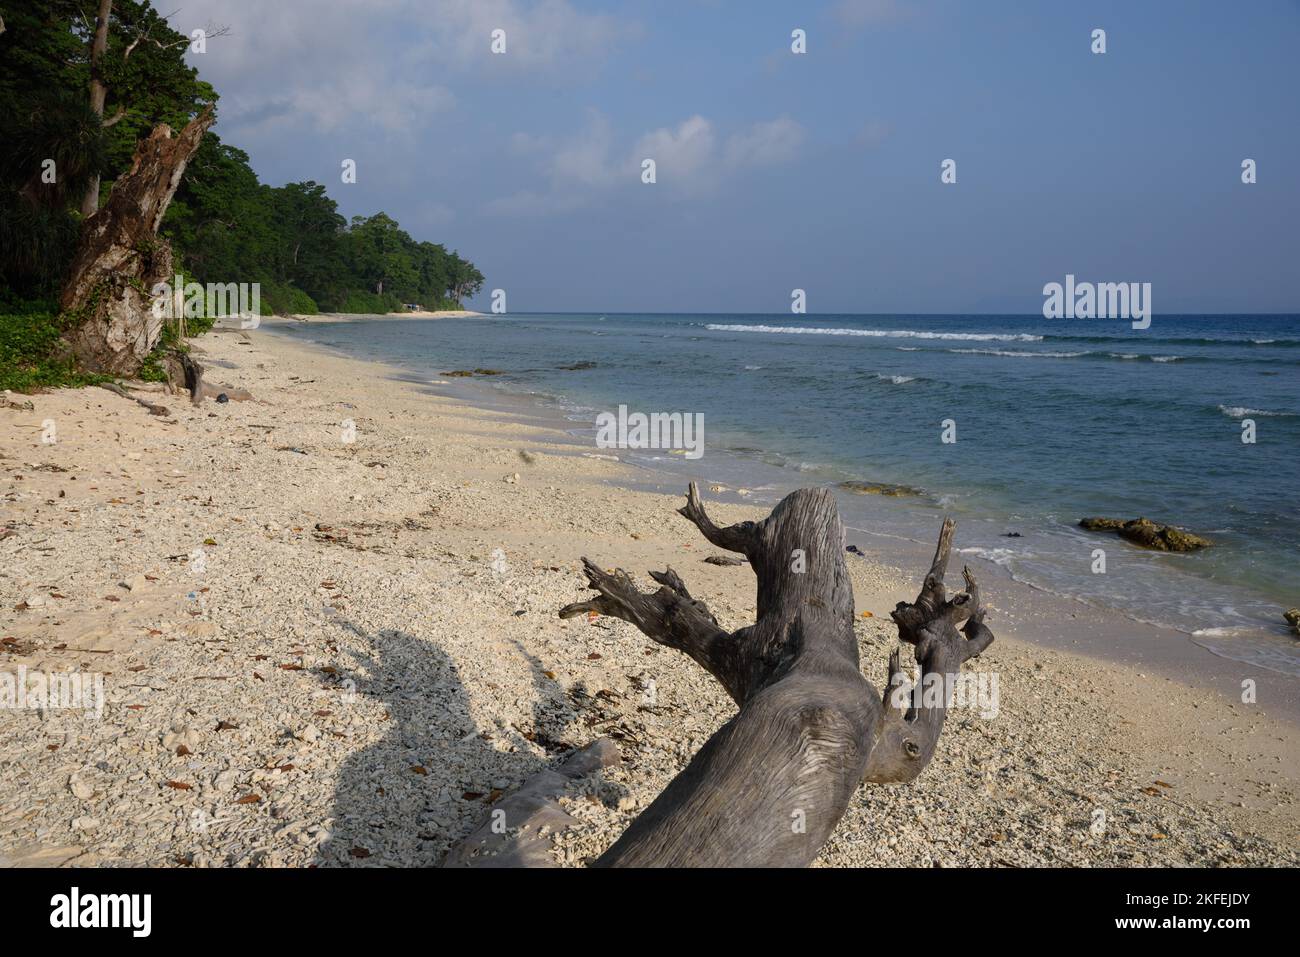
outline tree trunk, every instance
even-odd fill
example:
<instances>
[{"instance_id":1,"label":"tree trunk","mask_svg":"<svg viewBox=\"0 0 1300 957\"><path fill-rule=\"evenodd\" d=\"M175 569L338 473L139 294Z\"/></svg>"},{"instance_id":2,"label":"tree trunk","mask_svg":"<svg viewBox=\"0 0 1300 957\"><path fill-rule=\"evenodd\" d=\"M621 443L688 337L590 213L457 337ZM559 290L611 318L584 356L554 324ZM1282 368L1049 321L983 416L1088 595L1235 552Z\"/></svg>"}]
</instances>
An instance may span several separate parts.
<instances>
[{"instance_id":1,"label":"tree trunk","mask_svg":"<svg viewBox=\"0 0 1300 957\"><path fill-rule=\"evenodd\" d=\"M807 488L788 495L765 520L718 528L708 519L693 482L683 513L714 546L745 554L758 580L757 623L730 634L724 630L671 569L650 575L663 587L644 595L622 569L610 574L584 558L586 577L599 596L561 609L561 618L595 612L629 621L655 642L683 651L718 679L740 709L595 864L599 866L805 866L814 860L861 782L906 782L918 776L933 755L949 702L946 694L913 699L896 650L889 661L889 686L882 697L862 675L853 627L854 601L844 555L844 532L831 491ZM991 642L974 577L965 570L967 590L948 600L943 583L954 525L945 519L932 564L916 603L900 603L892 614L902 641L912 645L926 682L954 677L964 661L981 653Z\"/></svg>"},{"instance_id":2,"label":"tree trunk","mask_svg":"<svg viewBox=\"0 0 1300 957\"><path fill-rule=\"evenodd\" d=\"M100 0L95 32L91 43L89 100L91 109L102 121L107 95L107 88L103 78L102 61L107 49L107 43L112 0ZM100 177L97 171L89 181L81 206L82 217L90 218L98 209L100 185Z\"/></svg>"},{"instance_id":3,"label":"tree trunk","mask_svg":"<svg viewBox=\"0 0 1300 957\"><path fill-rule=\"evenodd\" d=\"M156 283L173 281L172 247L157 233L186 167L215 118L209 106L175 137L167 125L160 125L137 146L131 169L116 181L106 206L83 223L78 247L59 299L63 312L76 314L77 324L65 335L79 364L86 370L118 375L134 375L160 336L165 317L153 314L151 289Z\"/></svg>"}]
</instances>

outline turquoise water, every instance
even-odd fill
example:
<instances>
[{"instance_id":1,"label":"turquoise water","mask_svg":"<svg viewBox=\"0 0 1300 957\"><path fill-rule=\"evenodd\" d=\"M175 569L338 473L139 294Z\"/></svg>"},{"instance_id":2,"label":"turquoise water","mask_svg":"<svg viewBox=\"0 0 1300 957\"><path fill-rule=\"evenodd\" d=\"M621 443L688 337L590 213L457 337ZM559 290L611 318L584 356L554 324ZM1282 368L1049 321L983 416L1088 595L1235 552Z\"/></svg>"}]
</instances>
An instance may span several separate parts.
<instances>
[{"instance_id":1,"label":"turquoise water","mask_svg":"<svg viewBox=\"0 0 1300 957\"><path fill-rule=\"evenodd\" d=\"M576 315L530 314L457 320L407 320L302 326L293 332L361 357L385 360L429 380L448 370L489 366L505 374L475 381L529 395L569 417L574 434L595 445L594 416L623 404L633 411L702 413L706 454L696 463L665 451L618 451L618 455L776 494L798 485L860 480L912 486L919 494L906 498L842 495L848 525L928 541L939 510L961 521L964 551L996 562L1022 581L1184 630L1215 653L1300 675L1300 643L1288 637L1280 610L1300 604L1300 476L1300 316L1156 316L1143 332L1120 320L1064 320L1003 316ZM1192 555L1153 554L1076 528L1079 517L1152 517L1212 538L1215 547ZM1255 421L1255 443L1242 443L1242 419ZM1095 548L1106 550L1106 572L1093 573ZM941 442L944 419L955 422L956 442Z\"/></svg>"}]
</instances>

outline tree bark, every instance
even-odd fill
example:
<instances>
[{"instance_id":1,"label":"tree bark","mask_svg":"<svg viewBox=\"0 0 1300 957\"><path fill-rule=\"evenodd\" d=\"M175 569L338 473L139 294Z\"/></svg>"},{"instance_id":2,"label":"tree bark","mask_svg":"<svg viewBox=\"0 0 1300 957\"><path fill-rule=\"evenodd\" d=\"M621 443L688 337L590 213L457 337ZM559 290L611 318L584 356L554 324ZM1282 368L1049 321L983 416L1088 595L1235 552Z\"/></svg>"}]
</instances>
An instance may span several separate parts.
<instances>
[{"instance_id":1,"label":"tree bark","mask_svg":"<svg viewBox=\"0 0 1300 957\"><path fill-rule=\"evenodd\" d=\"M102 120L107 96L107 87L103 79L102 62L107 49L107 43L112 4L112 0L100 0L95 29L91 44L90 57L90 70L89 103L92 111ZM88 218L98 211L100 184L100 177L97 171L89 181L81 206L82 216Z\"/></svg>"},{"instance_id":2,"label":"tree bark","mask_svg":"<svg viewBox=\"0 0 1300 957\"><path fill-rule=\"evenodd\" d=\"M159 227L189 162L215 118L209 106L175 137L166 124L157 126L137 147L131 169L119 177L104 208L84 222L74 258L61 293L61 310L74 315L77 324L65 335L78 362L85 370L118 375L134 375L160 337L165 317L153 314L151 289L156 283L173 280L172 247L158 236Z\"/></svg>"},{"instance_id":3,"label":"tree bark","mask_svg":"<svg viewBox=\"0 0 1300 957\"><path fill-rule=\"evenodd\" d=\"M720 528L709 519L692 482L683 513L714 546L745 554L757 578L757 621L728 634L671 569L651 576L662 586L653 595L640 592L625 571L610 574L585 561L587 579L598 596L561 609L562 618L594 611L629 621L655 642L683 651L718 679L740 709L595 864L599 866L805 866L814 860L862 782L910 782L933 756L949 702L946 694L911 703L896 652L891 657L888 687L883 696L862 676L853 625L854 599L845 559L844 532L833 495L828 489L803 489L788 495L765 520ZM946 519L926 581L915 603L900 603L892 614L902 641L912 646L925 681L950 679L992 642L973 575L966 569L967 590L949 599L943 585L954 525Z\"/></svg>"}]
</instances>

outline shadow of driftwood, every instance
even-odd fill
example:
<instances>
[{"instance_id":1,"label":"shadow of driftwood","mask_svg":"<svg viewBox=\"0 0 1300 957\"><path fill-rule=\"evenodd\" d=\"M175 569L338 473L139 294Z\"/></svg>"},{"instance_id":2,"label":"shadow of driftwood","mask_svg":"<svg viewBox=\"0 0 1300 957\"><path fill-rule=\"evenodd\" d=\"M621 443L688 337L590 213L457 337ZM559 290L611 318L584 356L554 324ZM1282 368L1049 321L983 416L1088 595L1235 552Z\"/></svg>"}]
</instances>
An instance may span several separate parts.
<instances>
[{"instance_id":1,"label":"shadow of driftwood","mask_svg":"<svg viewBox=\"0 0 1300 957\"><path fill-rule=\"evenodd\" d=\"M557 684L545 677L542 664L517 644L521 656L528 661L537 691L531 724L515 726L496 716L493 728L480 728L471 716L468 697L454 661L434 643L397 629L369 632L351 622L339 622L362 646L352 652L358 666L352 675L339 675L339 682L353 681L356 694L382 701L391 724L383 739L352 754L340 768L331 815L333 833L319 848L316 866L434 866L441 862L450 846L473 830L489 812L496 791L507 792L532 775L572 754L573 744L562 739L564 724L572 715ZM519 740L520 748L498 749L490 740L504 737ZM547 751L545 757L524 750L520 735Z\"/></svg>"},{"instance_id":2,"label":"shadow of driftwood","mask_svg":"<svg viewBox=\"0 0 1300 957\"><path fill-rule=\"evenodd\" d=\"M316 862L319 866L428 866L438 864L452 842L468 830L482 813L492 782L481 779L487 768L492 776L505 773L500 760L519 757L498 752L481 735L469 712L469 701L454 661L431 642L402 631L384 630L370 633L350 622L340 623L364 645L353 653L359 667L350 677L357 693L383 702L390 727L382 740L351 755L340 769L334 798L331 838L321 845Z\"/></svg>"}]
</instances>

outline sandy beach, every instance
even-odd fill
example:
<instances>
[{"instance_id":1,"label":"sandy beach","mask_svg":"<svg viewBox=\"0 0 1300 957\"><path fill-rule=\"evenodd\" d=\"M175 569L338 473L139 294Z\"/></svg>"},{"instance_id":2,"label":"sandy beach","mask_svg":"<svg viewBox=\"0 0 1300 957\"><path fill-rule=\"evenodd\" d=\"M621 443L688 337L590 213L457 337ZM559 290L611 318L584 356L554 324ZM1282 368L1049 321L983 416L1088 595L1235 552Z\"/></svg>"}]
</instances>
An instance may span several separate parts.
<instances>
[{"instance_id":1,"label":"sandy beach","mask_svg":"<svg viewBox=\"0 0 1300 957\"><path fill-rule=\"evenodd\" d=\"M431 319L480 317L483 313L470 310L435 310L409 311L393 312L385 314L384 319ZM334 313L326 312L314 314L294 314L285 318L297 322L326 322L330 323L345 322L364 322L368 317L347 313ZM274 321L284 321L284 319L278 319Z\"/></svg>"},{"instance_id":2,"label":"sandy beach","mask_svg":"<svg viewBox=\"0 0 1300 957\"><path fill-rule=\"evenodd\" d=\"M351 866L434 865L485 817L501 794L602 735L618 741L622 763L575 785L562 803L583 824L557 842L556 862L579 867L601 853L735 710L721 688L691 661L611 618L559 620L557 609L586 595L580 557L627 569L649 588L648 570L672 566L729 629L754 620L753 576L747 568L705 563L716 552L676 510L683 490L630 490L647 478L536 423L439 395L381 366L333 355L276 334L274 319L256 331L214 331L194 342L211 380L250 390L254 401L191 405L185 395L143 394L169 409L164 417L100 388L30 395L32 408L0 408L4 514L0 535L0 672L102 674L103 714L32 708L0 709L0 865ZM1045 647L999 630L997 592L989 594L996 643L968 669L998 676L997 715L953 712L932 763L913 785L862 787L817 862L825 866L1229 866L1300 864L1299 755L1295 725L1280 714L1160 672ZM879 688L897 635L887 610L916 593L922 569L851 560L864 671ZM765 510L706 497L718 521L759 518Z\"/></svg>"}]
</instances>

